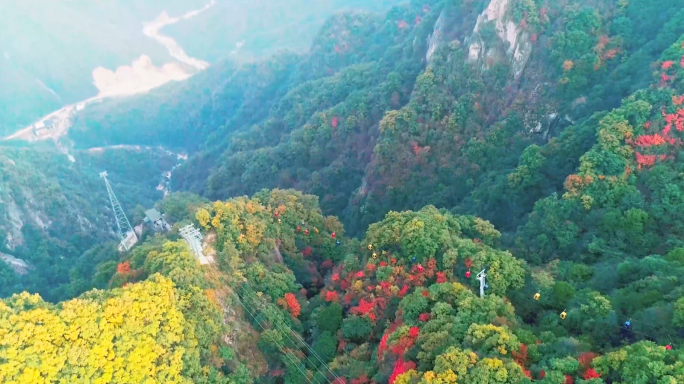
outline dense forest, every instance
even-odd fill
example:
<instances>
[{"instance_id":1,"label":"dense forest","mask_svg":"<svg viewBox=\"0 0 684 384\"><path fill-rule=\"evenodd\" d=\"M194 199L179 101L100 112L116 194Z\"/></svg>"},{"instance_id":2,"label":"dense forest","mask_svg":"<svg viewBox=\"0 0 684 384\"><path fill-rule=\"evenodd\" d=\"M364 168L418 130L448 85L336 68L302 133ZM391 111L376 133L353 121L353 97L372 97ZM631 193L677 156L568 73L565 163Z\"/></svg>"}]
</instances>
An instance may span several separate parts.
<instances>
[{"instance_id":1,"label":"dense forest","mask_svg":"<svg viewBox=\"0 0 684 384\"><path fill-rule=\"evenodd\" d=\"M53 144L35 144L30 146L0 146L0 238L5 239L0 245L0 252L24 260L30 267L28 273L19 275L0 261L0 295L5 296L24 290L35 293L50 301L57 301L73 297L84 290L73 290L74 271L82 264L93 268L99 258L117 258L116 246L94 252L91 248L106 241L116 239L116 229L105 185L99 175L104 169L110 173L109 179L122 206L131 210L129 217L135 226L143 218L132 214L137 206L150 208L165 195L157 189L164 173L178 163L177 156L160 149L117 149L105 151L73 151L73 161L66 155L57 151Z\"/></svg>"},{"instance_id":2,"label":"dense forest","mask_svg":"<svg viewBox=\"0 0 684 384\"><path fill-rule=\"evenodd\" d=\"M87 148L106 145L160 145L189 152L190 158L172 172L172 193L155 204L175 225L169 233L147 235L131 252L117 253L115 244L95 241L73 251L71 263L58 264L54 252L40 268L62 267L54 296L35 285L0 302L0 382L100 382L414 384L675 384L684 382L684 159L684 5L680 1L620 0L414 0L380 15L355 12L341 13L328 19L306 54L283 52L256 63L222 62L188 80L136 98L107 101L80 114L69 136L80 156L94 156ZM201 266L178 233L179 226L192 223L204 233L204 250L213 263ZM14 174L1 153L2 176L22 185L43 179L18 179L32 172ZM26 241L24 256L39 263L36 241ZM66 161L53 172L60 177L74 167ZM0 269L0 279L16 279L11 270ZM71 234L51 232L56 242Z\"/></svg>"}]
</instances>

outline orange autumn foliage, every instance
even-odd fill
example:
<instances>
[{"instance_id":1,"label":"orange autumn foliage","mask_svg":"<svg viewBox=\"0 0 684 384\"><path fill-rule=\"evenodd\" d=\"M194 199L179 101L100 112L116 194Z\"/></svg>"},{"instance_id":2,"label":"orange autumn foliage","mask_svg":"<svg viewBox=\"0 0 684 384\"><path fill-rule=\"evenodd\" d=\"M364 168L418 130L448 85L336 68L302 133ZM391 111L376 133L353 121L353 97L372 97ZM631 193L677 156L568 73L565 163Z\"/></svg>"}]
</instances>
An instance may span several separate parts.
<instances>
[{"instance_id":1,"label":"orange autumn foliage","mask_svg":"<svg viewBox=\"0 0 684 384\"><path fill-rule=\"evenodd\" d=\"M217 306L219 305L219 301L217 296L215 290L211 289L207 289L206 291L205 289L205 294L209 301L215 305Z\"/></svg>"},{"instance_id":2,"label":"orange autumn foliage","mask_svg":"<svg viewBox=\"0 0 684 384\"><path fill-rule=\"evenodd\" d=\"M657 134L651 135L642 135L637 138L635 142L636 145L641 146L656 146L661 145L666 143L666 141L663 137L656 133Z\"/></svg>"},{"instance_id":3,"label":"orange autumn foliage","mask_svg":"<svg viewBox=\"0 0 684 384\"><path fill-rule=\"evenodd\" d=\"M330 302L335 302L339 301L339 297L337 292L335 291L327 291L325 295L325 301Z\"/></svg>"},{"instance_id":4,"label":"orange autumn foliage","mask_svg":"<svg viewBox=\"0 0 684 384\"><path fill-rule=\"evenodd\" d=\"M580 363L581 369L585 371L589 369L594 358L600 356L596 353L590 352L585 352L581 354L580 354L578 358L578 362Z\"/></svg>"},{"instance_id":5,"label":"orange autumn foliage","mask_svg":"<svg viewBox=\"0 0 684 384\"><path fill-rule=\"evenodd\" d=\"M574 63L570 60L565 60L563 64L563 68L565 72L567 72L571 70L574 66Z\"/></svg>"},{"instance_id":6,"label":"orange autumn foliage","mask_svg":"<svg viewBox=\"0 0 684 384\"><path fill-rule=\"evenodd\" d=\"M284 296L285 301L288 309L293 317L298 317L300 314L301 308L299 303L293 293L286 293Z\"/></svg>"},{"instance_id":7,"label":"orange autumn foliage","mask_svg":"<svg viewBox=\"0 0 684 384\"><path fill-rule=\"evenodd\" d=\"M118 264L117 267L117 273L124 276L125 276L131 273L130 263L131 262L127 261L126 262Z\"/></svg>"}]
</instances>

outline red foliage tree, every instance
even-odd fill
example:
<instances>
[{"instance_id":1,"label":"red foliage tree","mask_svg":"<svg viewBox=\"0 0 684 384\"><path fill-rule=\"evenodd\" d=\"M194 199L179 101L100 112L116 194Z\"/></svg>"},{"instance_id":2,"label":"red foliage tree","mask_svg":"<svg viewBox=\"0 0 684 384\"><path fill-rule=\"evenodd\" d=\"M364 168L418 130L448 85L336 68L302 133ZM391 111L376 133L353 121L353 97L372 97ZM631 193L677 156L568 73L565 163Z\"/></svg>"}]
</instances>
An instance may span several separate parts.
<instances>
[{"instance_id":1,"label":"red foliage tree","mask_svg":"<svg viewBox=\"0 0 684 384\"><path fill-rule=\"evenodd\" d=\"M437 272L436 275L436 283L444 283L447 281L446 276L444 272Z\"/></svg>"},{"instance_id":2,"label":"red foliage tree","mask_svg":"<svg viewBox=\"0 0 684 384\"><path fill-rule=\"evenodd\" d=\"M330 302L338 302L339 300L339 296L337 292L335 291L327 291L325 294L325 301Z\"/></svg>"},{"instance_id":3,"label":"red foliage tree","mask_svg":"<svg viewBox=\"0 0 684 384\"><path fill-rule=\"evenodd\" d=\"M303 257L307 257L311 255L312 254L312 250L310 246L308 246L301 252Z\"/></svg>"},{"instance_id":4,"label":"red foliage tree","mask_svg":"<svg viewBox=\"0 0 684 384\"><path fill-rule=\"evenodd\" d=\"M387 341L390 334L389 330L382 336L379 344L377 354L378 352L378 359L381 360L384 353L387 349Z\"/></svg>"},{"instance_id":5,"label":"red foliage tree","mask_svg":"<svg viewBox=\"0 0 684 384\"><path fill-rule=\"evenodd\" d=\"M389 384L393 384L397 377L398 376L416 367L416 364L410 361L405 363L401 357L395 363L393 371L388 381Z\"/></svg>"},{"instance_id":6,"label":"red foliage tree","mask_svg":"<svg viewBox=\"0 0 684 384\"><path fill-rule=\"evenodd\" d=\"M528 352L528 347L524 343L520 343L518 351L512 351L512 355L516 362L517 362L523 367L527 366Z\"/></svg>"},{"instance_id":7,"label":"red foliage tree","mask_svg":"<svg viewBox=\"0 0 684 384\"><path fill-rule=\"evenodd\" d=\"M339 122L338 117L333 117L331 125L333 126L331 127L337 127Z\"/></svg>"},{"instance_id":8,"label":"red foliage tree","mask_svg":"<svg viewBox=\"0 0 684 384\"><path fill-rule=\"evenodd\" d=\"M656 160L656 156L654 155L645 155L641 154L638 152L636 152L636 159L638 166L639 170L643 166L649 166L654 165Z\"/></svg>"},{"instance_id":9,"label":"red foliage tree","mask_svg":"<svg viewBox=\"0 0 684 384\"><path fill-rule=\"evenodd\" d=\"M665 70L669 69L674 65L674 61L669 60L664 62L663 62L661 66L662 69Z\"/></svg>"},{"instance_id":10,"label":"red foliage tree","mask_svg":"<svg viewBox=\"0 0 684 384\"><path fill-rule=\"evenodd\" d=\"M572 376L568 375L566 375L565 378L565 384L574 384L574 380Z\"/></svg>"},{"instance_id":11,"label":"red foliage tree","mask_svg":"<svg viewBox=\"0 0 684 384\"><path fill-rule=\"evenodd\" d=\"M523 373L527 378L532 379L531 372L530 370L525 369L525 367L522 367L521 365L521 367L523 371Z\"/></svg>"},{"instance_id":12,"label":"red foliage tree","mask_svg":"<svg viewBox=\"0 0 684 384\"><path fill-rule=\"evenodd\" d=\"M666 139L662 136L657 133L653 135L642 135L638 137L635 142L636 145L644 147L661 145L666 143Z\"/></svg>"},{"instance_id":13,"label":"red foliage tree","mask_svg":"<svg viewBox=\"0 0 684 384\"><path fill-rule=\"evenodd\" d=\"M131 262L127 261L126 262L118 264L117 267L117 273L121 275L126 276L130 274L131 272L130 263Z\"/></svg>"},{"instance_id":14,"label":"red foliage tree","mask_svg":"<svg viewBox=\"0 0 684 384\"><path fill-rule=\"evenodd\" d=\"M592 368L590 368L584 373L583 378L584 380L588 380L596 378L600 378L600 375Z\"/></svg>"},{"instance_id":15,"label":"red foliage tree","mask_svg":"<svg viewBox=\"0 0 684 384\"><path fill-rule=\"evenodd\" d=\"M428 313L421 313L419 316L419 320L425 322L429 321L430 319L430 314Z\"/></svg>"},{"instance_id":16,"label":"red foliage tree","mask_svg":"<svg viewBox=\"0 0 684 384\"><path fill-rule=\"evenodd\" d=\"M419 335L420 329L416 326L412 326L409 331L409 335L410 337L415 338Z\"/></svg>"},{"instance_id":17,"label":"red foliage tree","mask_svg":"<svg viewBox=\"0 0 684 384\"><path fill-rule=\"evenodd\" d=\"M284 298L287 304L288 309L293 317L298 317L300 314L301 307L294 294L290 293L285 293Z\"/></svg>"},{"instance_id":18,"label":"red foliage tree","mask_svg":"<svg viewBox=\"0 0 684 384\"><path fill-rule=\"evenodd\" d=\"M352 313L355 313L361 315L365 315L372 311L375 307L375 302L373 301L366 301L363 297L360 301L358 306L351 309Z\"/></svg>"},{"instance_id":19,"label":"red foliage tree","mask_svg":"<svg viewBox=\"0 0 684 384\"><path fill-rule=\"evenodd\" d=\"M598 354L591 352L584 352L579 355L578 360L579 363L582 371L585 371L589 369L594 358L598 356Z\"/></svg>"}]
</instances>

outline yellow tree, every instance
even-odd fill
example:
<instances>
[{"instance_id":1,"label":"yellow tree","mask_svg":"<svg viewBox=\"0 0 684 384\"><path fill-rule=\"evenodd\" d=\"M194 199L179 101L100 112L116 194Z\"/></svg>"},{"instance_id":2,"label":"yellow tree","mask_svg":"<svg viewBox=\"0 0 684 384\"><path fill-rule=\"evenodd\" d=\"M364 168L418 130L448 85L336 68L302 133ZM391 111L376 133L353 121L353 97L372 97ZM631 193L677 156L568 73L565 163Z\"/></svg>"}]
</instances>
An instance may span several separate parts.
<instances>
[{"instance_id":1,"label":"yellow tree","mask_svg":"<svg viewBox=\"0 0 684 384\"><path fill-rule=\"evenodd\" d=\"M185 319L178 307L174 285L171 280L155 274L149 280L106 292L93 291L81 297L53 306L45 304L39 296L22 293L0 303L0 382L16 384L27 383L35 384L65 382L76 382L102 384L111 383L161 383L182 384L192 382L183 375L183 356L198 343L184 332Z\"/></svg>"}]
</instances>

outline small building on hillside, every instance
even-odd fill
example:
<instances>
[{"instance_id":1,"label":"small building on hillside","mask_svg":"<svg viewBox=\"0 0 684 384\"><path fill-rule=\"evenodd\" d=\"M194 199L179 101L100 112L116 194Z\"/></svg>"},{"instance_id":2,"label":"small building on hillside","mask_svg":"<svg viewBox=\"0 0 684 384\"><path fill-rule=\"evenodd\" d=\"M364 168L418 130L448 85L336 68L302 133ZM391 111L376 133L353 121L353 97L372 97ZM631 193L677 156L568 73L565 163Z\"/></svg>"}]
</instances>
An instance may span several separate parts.
<instances>
[{"instance_id":1,"label":"small building on hillside","mask_svg":"<svg viewBox=\"0 0 684 384\"><path fill-rule=\"evenodd\" d=\"M156 209L150 209L144 212L146 216L144 220L146 224L147 224L154 230L159 232L162 231L170 231L171 227L169 223L164 220L164 215L160 214Z\"/></svg>"},{"instance_id":2,"label":"small building on hillside","mask_svg":"<svg viewBox=\"0 0 684 384\"><path fill-rule=\"evenodd\" d=\"M48 134L53 130L55 126L55 122L51 119L47 119L34 125L33 132L36 137L40 137L44 136Z\"/></svg>"}]
</instances>

